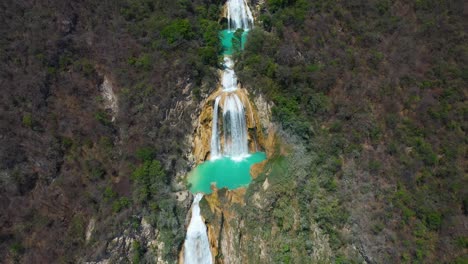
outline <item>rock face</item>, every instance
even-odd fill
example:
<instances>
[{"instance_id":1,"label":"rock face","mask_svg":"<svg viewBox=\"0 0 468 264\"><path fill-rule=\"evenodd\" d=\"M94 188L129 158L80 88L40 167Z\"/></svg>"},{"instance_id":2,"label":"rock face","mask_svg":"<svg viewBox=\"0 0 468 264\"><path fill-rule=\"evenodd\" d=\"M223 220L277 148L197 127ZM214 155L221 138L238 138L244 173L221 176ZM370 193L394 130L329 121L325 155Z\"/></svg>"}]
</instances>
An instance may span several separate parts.
<instances>
[{"instance_id":1,"label":"rock face","mask_svg":"<svg viewBox=\"0 0 468 264\"><path fill-rule=\"evenodd\" d=\"M240 206L244 205L245 188L241 188L234 190L217 190L210 195L206 197L207 202L212 215L208 222L208 234L212 249L212 253L215 258L215 263L243 263L241 254L246 251L240 250L240 244L241 242L239 234L240 226L242 222L236 212L231 208L235 204Z\"/></svg>"},{"instance_id":2,"label":"rock face","mask_svg":"<svg viewBox=\"0 0 468 264\"><path fill-rule=\"evenodd\" d=\"M112 121L115 121L115 117L118 112L118 100L116 95L114 91L114 87L110 79L111 78L106 75L105 74L104 79L104 80L100 87L99 87L103 98L104 100L104 105L105 109L110 110L112 114Z\"/></svg>"},{"instance_id":3,"label":"rock face","mask_svg":"<svg viewBox=\"0 0 468 264\"><path fill-rule=\"evenodd\" d=\"M161 240L161 236L159 231L151 226L147 219L143 217L140 222L140 228L136 231L129 228L124 230L123 232L106 243L102 249L105 253L106 258L101 258L97 261L88 261L84 260L79 263L93 264L102 263L125 263L130 262L131 259L135 259L136 254L142 255L140 257L152 263L164 264L169 262L164 260L163 256L164 244ZM135 252L141 247L147 248L148 250L143 256L140 252ZM91 220L90 224L95 220Z\"/></svg>"}]
</instances>

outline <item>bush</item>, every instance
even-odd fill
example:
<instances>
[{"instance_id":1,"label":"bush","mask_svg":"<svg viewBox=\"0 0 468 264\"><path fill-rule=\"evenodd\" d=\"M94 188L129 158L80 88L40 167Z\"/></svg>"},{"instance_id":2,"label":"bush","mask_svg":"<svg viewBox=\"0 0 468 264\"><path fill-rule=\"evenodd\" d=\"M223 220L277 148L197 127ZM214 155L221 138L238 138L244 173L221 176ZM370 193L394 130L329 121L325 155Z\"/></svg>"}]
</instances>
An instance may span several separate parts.
<instances>
[{"instance_id":1,"label":"bush","mask_svg":"<svg viewBox=\"0 0 468 264\"><path fill-rule=\"evenodd\" d=\"M23 125L29 128L32 128L33 125L32 116L30 113L27 113L23 116L22 121Z\"/></svg>"},{"instance_id":2,"label":"bush","mask_svg":"<svg viewBox=\"0 0 468 264\"><path fill-rule=\"evenodd\" d=\"M455 241L457 246L461 248L467 249L468 247L468 237L464 236L459 236L461 237L457 237Z\"/></svg>"},{"instance_id":3,"label":"bush","mask_svg":"<svg viewBox=\"0 0 468 264\"><path fill-rule=\"evenodd\" d=\"M431 211L427 213L426 212L425 219L426 224L430 229L434 230L438 230L440 228L442 221L442 216L439 212L435 211Z\"/></svg>"},{"instance_id":4,"label":"bush","mask_svg":"<svg viewBox=\"0 0 468 264\"><path fill-rule=\"evenodd\" d=\"M132 178L135 183L135 188L134 193L136 197L136 201L140 203L144 203L148 202L151 198L161 192L164 187L166 186L167 182L166 174L161 165L159 161L155 160L147 160L132 173Z\"/></svg>"},{"instance_id":5,"label":"bush","mask_svg":"<svg viewBox=\"0 0 468 264\"><path fill-rule=\"evenodd\" d=\"M137 158L142 161L149 161L154 159L155 158L156 150L150 147L142 147L137 150L136 153Z\"/></svg>"},{"instance_id":6,"label":"bush","mask_svg":"<svg viewBox=\"0 0 468 264\"><path fill-rule=\"evenodd\" d=\"M432 147L429 143L425 142L423 138L417 137L419 138L415 138L414 143L416 150L426 165L434 165L437 161L437 155L433 152Z\"/></svg>"},{"instance_id":7,"label":"bush","mask_svg":"<svg viewBox=\"0 0 468 264\"><path fill-rule=\"evenodd\" d=\"M162 30L161 35L171 44L183 40L190 40L194 35L194 33L192 29L190 21L187 19L177 19L172 22L172 23L168 25Z\"/></svg>"},{"instance_id":8,"label":"bush","mask_svg":"<svg viewBox=\"0 0 468 264\"><path fill-rule=\"evenodd\" d=\"M119 212L123 209L128 207L130 204L130 200L126 197L122 197L112 203L112 208L114 213L118 213Z\"/></svg>"},{"instance_id":9,"label":"bush","mask_svg":"<svg viewBox=\"0 0 468 264\"><path fill-rule=\"evenodd\" d=\"M128 59L128 63L131 65L136 67L136 68L141 70L148 71L152 68L152 60L149 54L143 54L138 57L132 57Z\"/></svg>"},{"instance_id":10,"label":"bush","mask_svg":"<svg viewBox=\"0 0 468 264\"><path fill-rule=\"evenodd\" d=\"M102 179L106 172L103 166L100 161L96 160L92 159L94 160L88 160L85 162L85 166L86 166L88 172L89 178L90 179L94 181L97 180Z\"/></svg>"},{"instance_id":11,"label":"bush","mask_svg":"<svg viewBox=\"0 0 468 264\"><path fill-rule=\"evenodd\" d=\"M141 263L141 259L144 254L144 251L142 247L140 242L136 240L135 239L132 245L133 256L132 261L133 264L137 264Z\"/></svg>"},{"instance_id":12,"label":"bush","mask_svg":"<svg viewBox=\"0 0 468 264\"><path fill-rule=\"evenodd\" d=\"M15 262L15 263L19 263L20 261L20 257L25 251L25 249L22 244L18 242L14 242L10 247L10 251L12 255Z\"/></svg>"},{"instance_id":13,"label":"bush","mask_svg":"<svg viewBox=\"0 0 468 264\"><path fill-rule=\"evenodd\" d=\"M105 112L103 111L99 111L95 113L94 118L102 124L107 126L111 124L111 119L109 115Z\"/></svg>"}]
</instances>

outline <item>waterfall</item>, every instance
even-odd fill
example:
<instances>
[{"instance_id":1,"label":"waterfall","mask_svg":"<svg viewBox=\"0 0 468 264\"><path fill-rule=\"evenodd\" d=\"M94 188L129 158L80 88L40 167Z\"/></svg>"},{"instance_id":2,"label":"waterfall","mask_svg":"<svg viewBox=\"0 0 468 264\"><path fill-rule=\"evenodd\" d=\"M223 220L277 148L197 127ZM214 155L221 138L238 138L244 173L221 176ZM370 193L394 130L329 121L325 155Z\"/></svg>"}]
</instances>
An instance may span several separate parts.
<instances>
[{"instance_id":1,"label":"waterfall","mask_svg":"<svg viewBox=\"0 0 468 264\"><path fill-rule=\"evenodd\" d=\"M253 25L253 17L250 9L247 4L246 0L228 0L227 4L228 10L228 26L229 30L235 30L240 28L246 30L250 29Z\"/></svg>"},{"instance_id":2,"label":"waterfall","mask_svg":"<svg viewBox=\"0 0 468 264\"><path fill-rule=\"evenodd\" d=\"M235 91L237 88L237 77L233 69L234 63L230 57L226 56L224 58L224 69L222 75L222 83L223 91L228 92Z\"/></svg>"},{"instance_id":3,"label":"waterfall","mask_svg":"<svg viewBox=\"0 0 468 264\"><path fill-rule=\"evenodd\" d=\"M234 69L234 62L230 56L224 55L224 69L222 75L222 85L223 91L221 95L223 99L223 118L222 118L224 142L223 155L228 156L234 159L240 159L248 155L248 144L247 129L245 113L245 108L238 96L234 92L238 89L237 78ZM248 0L227 0L227 6L228 26L230 31L234 31L238 29L243 29L246 31L253 27L253 18L252 13L246 1ZM215 103L215 108L213 112L213 119L211 145L212 158L218 157L220 149L218 134L218 107L219 101L217 96Z\"/></svg>"},{"instance_id":4,"label":"waterfall","mask_svg":"<svg viewBox=\"0 0 468 264\"><path fill-rule=\"evenodd\" d=\"M221 95L217 96L214 103L212 123L211 148L211 159L217 159L220 155L229 156L232 160L241 159L248 155L248 139L245 108L242 102L236 93L238 88L237 81L237 77L234 70L234 63L230 56L224 54L224 69L222 75L222 90ZM207 233L207 229L201 217L199 203L203 196L201 193L197 193L192 204L192 215L188 228L184 245L184 264L212 264L213 262ZM243 29L247 31L253 27L253 17L246 0L227 0L228 29L231 30ZM222 116L223 140L224 144L222 154L219 134L218 113L221 102L223 111Z\"/></svg>"},{"instance_id":5,"label":"waterfall","mask_svg":"<svg viewBox=\"0 0 468 264\"><path fill-rule=\"evenodd\" d=\"M188 227L187 233L184 245L184 264L212 264L212 258L206 227L204 223L200 214L200 210L199 203L203 196L203 194L199 193L195 196L192 206L192 215L190 223Z\"/></svg>"},{"instance_id":6,"label":"waterfall","mask_svg":"<svg viewBox=\"0 0 468 264\"><path fill-rule=\"evenodd\" d=\"M224 104L223 113L223 117L224 125L223 123L224 137L224 155L229 156L232 158L241 158L248 154L247 133L245 113L244 106L239 98L236 93L231 93L226 96Z\"/></svg>"},{"instance_id":7,"label":"waterfall","mask_svg":"<svg viewBox=\"0 0 468 264\"><path fill-rule=\"evenodd\" d=\"M216 96L213 112L212 126L211 145L211 159L213 160L219 157L220 152L220 148L218 132L218 128L217 124L218 120L218 113L220 97L219 95L217 98Z\"/></svg>"}]
</instances>

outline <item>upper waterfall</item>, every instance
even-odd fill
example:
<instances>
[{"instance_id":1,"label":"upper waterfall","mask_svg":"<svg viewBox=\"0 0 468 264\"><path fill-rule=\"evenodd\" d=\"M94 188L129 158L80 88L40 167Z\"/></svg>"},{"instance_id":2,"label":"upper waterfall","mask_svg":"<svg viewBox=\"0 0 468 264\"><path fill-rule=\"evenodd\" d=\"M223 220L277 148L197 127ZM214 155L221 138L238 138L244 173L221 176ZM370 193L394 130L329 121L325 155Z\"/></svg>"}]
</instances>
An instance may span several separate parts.
<instances>
[{"instance_id":1,"label":"upper waterfall","mask_svg":"<svg viewBox=\"0 0 468 264\"><path fill-rule=\"evenodd\" d=\"M213 112L211 143L211 159L215 159L219 157L219 152L222 149L224 155L236 159L241 159L248 155L248 137L245 107L235 92L238 88L238 83L236 74L234 70L234 63L230 55L232 51L225 50L224 57L224 67L221 78L222 88L223 93L215 100ZM227 6L228 25L230 33L224 36L228 38L229 43L225 46L232 48L232 39L233 33L238 29L242 29L246 32L253 27L253 16L246 0L228 0L226 4ZM221 121L221 127L218 123L218 115L219 107L223 108L223 117ZM219 127L223 128L223 140L219 139ZM221 148L220 143L224 144Z\"/></svg>"},{"instance_id":2,"label":"upper waterfall","mask_svg":"<svg viewBox=\"0 0 468 264\"><path fill-rule=\"evenodd\" d=\"M228 24L229 30L243 29L246 30L253 28L253 18L252 13L246 1L247 0L228 0L227 2Z\"/></svg>"}]
</instances>

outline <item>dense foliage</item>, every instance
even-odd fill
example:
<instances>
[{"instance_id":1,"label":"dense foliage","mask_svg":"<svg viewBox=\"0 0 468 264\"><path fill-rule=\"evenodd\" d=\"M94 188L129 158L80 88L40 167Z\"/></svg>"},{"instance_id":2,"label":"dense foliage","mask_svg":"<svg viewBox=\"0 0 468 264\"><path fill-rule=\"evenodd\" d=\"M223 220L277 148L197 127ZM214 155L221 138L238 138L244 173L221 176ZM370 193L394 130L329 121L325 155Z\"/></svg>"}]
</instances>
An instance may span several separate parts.
<instances>
[{"instance_id":1,"label":"dense foliage","mask_svg":"<svg viewBox=\"0 0 468 264\"><path fill-rule=\"evenodd\" d=\"M293 151L276 155L247 190L245 207L234 207L243 220L242 233L266 241L272 263L300 263L312 257L322 262L349 263L365 260L371 263L465 263L467 248L466 218L468 213L466 167L466 105L468 70L465 8L463 1L315 0L268 0L256 8L257 27L249 33L245 49L240 53L242 31L235 34L236 66L240 82L255 94L263 94L275 105L272 109L273 121L281 125L281 143ZM0 81L2 88L0 99L0 254L6 263L72 263L84 260L100 260L112 254L125 256L122 262L151 262L155 257L141 237L143 219L147 219L161 242L161 257L172 263L177 259L183 240L188 205L177 201L175 194L181 187L175 182L176 174L188 170L186 136L193 133L192 123L197 103L216 87L221 48L218 37L219 29L226 28L225 19L219 19L223 1L188 0L46 1L8 0L0 2ZM102 93L104 79L109 80L117 97L118 114L107 108ZM124 236L132 239L128 247L133 256L105 250ZM254 264L263 244L253 240L248 250ZM97 223L91 238L85 237L92 219ZM259 211L256 196L259 192L264 199ZM266 191L262 186L267 178L270 185Z\"/></svg>"},{"instance_id":2,"label":"dense foliage","mask_svg":"<svg viewBox=\"0 0 468 264\"><path fill-rule=\"evenodd\" d=\"M328 235L336 263L347 263L356 257L349 253L349 245L355 245L360 254L358 259L381 263L422 263L466 261L466 247L456 241L466 240L467 233L462 224L467 215L466 142L466 107L467 67L466 22L461 1L325 1L287 1L269 0L260 14L260 26L249 34L245 51L237 55L238 78L248 87L264 94L275 104L272 110L273 119L286 130L295 132L306 147L306 152L296 158L313 158L299 175L290 168L279 174L291 189L271 192L275 202L271 211L256 213L254 223L260 218L279 226L283 232L280 240L286 244L309 233L309 230L291 229L291 223L281 216L290 217L291 205L304 219L313 218ZM290 248L277 257L283 259L300 258L297 252L304 252L302 246L307 244L306 238L298 248Z\"/></svg>"},{"instance_id":3,"label":"dense foliage","mask_svg":"<svg viewBox=\"0 0 468 264\"><path fill-rule=\"evenodd\" d=\"M171 262L177 258L185 232L184 227L187 205L178 203L174 194L181 187L175 183L176 172L186 171L189 167L183 155L189 148L184 139L192 130L192 114L202 96L215 88L220 48L218 40L220 1L150 1L146 0L98 1L3 1L0 5L1 37L0 44L0 76L2 85L0 129L0 253L2 261L30 263L78 262L78 258L88 260L97 260L107 257L107 242L122 235L138 240L142 229L141 220L146 217L164 244L161 257ZM102 86L104 79L108 80L117 98L118 114L107 108ZM134 245L135 258L142 262L152 257L144 241L136 241ZM96 224L91 240L87 240L85 234L93 218Z\"/></svg>"}]
</instances>

